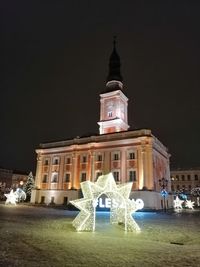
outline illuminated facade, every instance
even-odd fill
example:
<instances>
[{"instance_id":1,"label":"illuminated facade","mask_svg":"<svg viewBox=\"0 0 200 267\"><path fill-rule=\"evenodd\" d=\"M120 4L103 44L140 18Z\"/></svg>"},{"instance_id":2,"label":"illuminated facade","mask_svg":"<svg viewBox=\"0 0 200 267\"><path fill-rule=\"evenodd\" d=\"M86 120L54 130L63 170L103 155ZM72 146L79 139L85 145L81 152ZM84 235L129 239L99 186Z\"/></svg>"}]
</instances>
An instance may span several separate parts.
<instances>
[{"instance_id":1,"label":"illuminated facade","mask_svg":"<svg viewBox=\"0 0 200 267\"><path fill-rule=\"evenodd\" d=\"M171 187L169 164L169 155L167 149L152 133L150 129L129 130L128 119L128 99L123 92L123 82L120 71L120 60L116 50L114 41L114 48L110 58L109 71L105 91L100 94L100 119L98 123L99 127L99 135L90 136L63 141L41 144L36 151L37 155L36 183L37 189L33 191L32 195L31 202L36 203L50 203L63 204L80 197L80 182L87 181L95 182L100 175L112 172L117 184L131 182L133 182L132 189L133 198L142 198L145 204L145 208L161 209L161 201L159 179L165 177L169 182L167 186L168 193ZM174 204L170 197L167 203L170 207Z\"/></svg>"}]
</instances>

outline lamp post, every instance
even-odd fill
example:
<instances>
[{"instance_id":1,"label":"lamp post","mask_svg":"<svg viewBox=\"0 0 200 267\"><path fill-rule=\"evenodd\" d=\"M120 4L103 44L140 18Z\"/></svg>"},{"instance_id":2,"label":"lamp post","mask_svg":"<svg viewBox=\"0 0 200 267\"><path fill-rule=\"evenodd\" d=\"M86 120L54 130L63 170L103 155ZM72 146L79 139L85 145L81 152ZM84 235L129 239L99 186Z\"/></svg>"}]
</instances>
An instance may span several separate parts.
<instances>
[{"instance_id":1,"label":"lamp post","mask_svg":"<svg viewBox=\"0 0 200 267\"><path fill-rule=\"evenodd\" d=\"M168 192L167 194L166 188L168 184L168 180L164 178L160 179L159 180L159 184L161 188L161 194L163 198L163 208L166 213L166 199Z\"/></svg>"}]
</instances>

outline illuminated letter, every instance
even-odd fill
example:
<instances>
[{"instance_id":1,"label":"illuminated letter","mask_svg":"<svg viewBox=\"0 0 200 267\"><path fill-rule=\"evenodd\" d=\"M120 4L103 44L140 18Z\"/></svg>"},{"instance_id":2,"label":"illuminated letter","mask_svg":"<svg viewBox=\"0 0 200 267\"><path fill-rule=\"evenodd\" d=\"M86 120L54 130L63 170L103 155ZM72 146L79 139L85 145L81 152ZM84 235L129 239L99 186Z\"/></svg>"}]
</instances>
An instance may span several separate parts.
<instances>
[{"instance_id":1,"label":"illuminated letter","mask_svg":"<svg viewBox=\"0 0 200 267\"><path fill-rule=\"evenodd\" d=\"M107 208L111 208L111 199L110 198L106 198L105 201L105 207Z\"/></svg>"}]
</instances>

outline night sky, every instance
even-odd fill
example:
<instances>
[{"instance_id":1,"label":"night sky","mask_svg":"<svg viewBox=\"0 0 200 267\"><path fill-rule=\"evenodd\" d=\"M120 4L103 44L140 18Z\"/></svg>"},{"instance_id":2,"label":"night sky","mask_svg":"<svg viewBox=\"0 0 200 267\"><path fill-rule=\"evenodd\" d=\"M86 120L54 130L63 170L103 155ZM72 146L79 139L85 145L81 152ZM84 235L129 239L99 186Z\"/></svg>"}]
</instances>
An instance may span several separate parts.
<instances>
[{"instance_id":1,"label":"night sky","mask_svg":"<svg viewBox=\"0 0 200 267\"><path fill-rule=\"evenodd\" d=\"M124 81L124 92L129 99L128 120L132 129L145 128L151 129L153 134L168 148L171 155L171 167L191 168L200 166L200 103L200 3L196 1L132 1L106 0L96 1L54 0L42 1L32 0L24 1L1 1L0 17L1 23L0 61L1 68L0 90L1 94L0 115L0 167L35 172L36 160L35 149L43 142L55 140L61 140L98 132L99 108L99 95L105 88L109 59L112 49L113 36L117 35L117 50L121 60L121 71Z\"/></svg>"}]
</instances>

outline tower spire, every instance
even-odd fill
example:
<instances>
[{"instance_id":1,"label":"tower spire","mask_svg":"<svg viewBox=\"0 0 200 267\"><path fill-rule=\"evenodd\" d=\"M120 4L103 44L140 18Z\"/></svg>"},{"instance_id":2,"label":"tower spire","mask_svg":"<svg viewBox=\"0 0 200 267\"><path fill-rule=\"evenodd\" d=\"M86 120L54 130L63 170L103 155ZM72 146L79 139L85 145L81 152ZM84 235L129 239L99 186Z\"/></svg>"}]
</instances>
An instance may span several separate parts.
<instances>
[{"instance_id":1,"label":"tower spire","mask_svg":"<svg viewBox=\"0 0 200 267\"><path fill-rule=\"evenodd\" d=\"M113 80L122 82L123 80L122 75L121 77L120 66L121 68L120 58L116 50L116 36L114 36L113 39L113 49L112 53L110 57L109 64L109 73L107 77L107 82L113 81Z\"/></svg>"}]
</instances>

